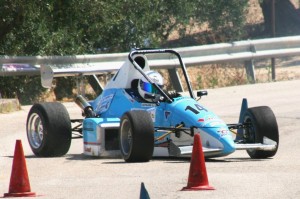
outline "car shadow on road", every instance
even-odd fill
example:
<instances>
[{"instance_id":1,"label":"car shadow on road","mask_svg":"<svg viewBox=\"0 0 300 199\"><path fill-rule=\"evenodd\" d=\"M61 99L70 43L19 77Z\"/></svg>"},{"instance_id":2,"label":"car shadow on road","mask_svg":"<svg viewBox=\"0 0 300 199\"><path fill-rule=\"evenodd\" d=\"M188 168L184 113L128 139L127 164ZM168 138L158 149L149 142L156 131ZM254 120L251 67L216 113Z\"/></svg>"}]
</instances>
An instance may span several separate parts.
<instances>
[{"instance_id":1,"label":"car shadow on road","mask_svg":"<svg viewBox=\"0 0 300 199\"><path fill-rule=\"evenodd\" d=\"M250 162L255 162L266 161L271 160L271 158L267 159L260 159L242 158L225 158L221 159L206 159L205 162L210 164L211 163L226 163L239 162L243 163ZM175 164L190 163L190 158L188 157L156 157L154 158L153 158L149 161L158 161L170 164ZM115 159L109 158L111 159L104 158L100 158L105 161L101 163L104 164L124 164L122 163L131 164L140 164L138 163L129 163L125 162L123 159L119 159L113 158Z\"/></svg>"},{"instance_id":2,"label":"car shadow on road","mask_svg":"<svg viewBox=\"0 0 300 199\"><path fill-rule=\"evenodd\" d=\"M267 159L252 159L248 157L242 158L231 158L233 157L229 158L215 159L206 159L205 161L208 163L223 163L238 162L255 162L266 161L271 160L271 158Z\"/></svg>"},{"instance_id":3,"label":"car shadow on road","mask_svg":"<svg viewBox=\"0 0 300 199\"><path fill-rule=\"evenodd\" d=\"M94 161L92 160L98 161L96 160L106 161L106 160L110 162L103 162L106 163L112 163L116 164L121 163L127 163L120 157L103 157L89 156L83 154L83 153L81 154L69 154L59 157L40 157L33 155L24 155L25 159L50 159L61 158L65 158L66 160L77 161ZM4 157L12 159L15 157L13 156L2 156L0 157Z\"/></svg>"},{"instance_id":4,"label":"car shadow on road","mask_svg":"<svg viewBox=\"0 0 300 199\"><path fill-rule=\"evenodd\" d=\"M272 158L268 159L260 159L242 158L224 158L220 159L214 158L206 158L205 161L207 163L223 163L240 162L250 162L265 161L269 160ZM187 157L181 157L177 158L156 158L153 160L164 161L167 163L186 163L186 162L190 163L191 158Z\"/></svg>"},{"instance_id":5,"label":"car shadow on road","mask_svg":"<svg viewBox=\"0 0 300 199\"><path fill-rule=\"evenodd\" d=\"M115 161L120 161L120 163L122 162L123 164L124 160L120 157L102 157L92 156L88 156L82 153L83 154L68 154L65 156L67 160L96 160L94 161L99 160L103 161L107 160L110 161L114 161L114 163L118 163Z\"/></svg>"},{"instance_id":6,"label":"car shadow on road","mask_svg":"<svg viewBox=\"0 0 300 199\"><path fill-rule=\"evenodd\" d=\"M101 157L89 156L83 154L83 153L81 154L68 154L64 156L60 157L38 157L34 155L26 155L25 158L28 159L39 159L60 158L64 158L68 160L77 161L75 160L85 161L83 160L91 161L95 160L95 161L99 160L103 161L100 163L105 164L125 164L123 163L129 164L120 157L110 157L112 158L105 157ZM248 157L238 157L234 158L234 157L227 158L223 157L224 158L206 158L205 161L207 163L221 163L242 162L254 162L267 161L272 160L272 158L262 159L252 159ZM158 161L168 163L180 164L181 163L190 163L191 158L189 157L154 157L149 161ZM10 158L14 158L14 156L2 156L5 157ZM129 163L132 164L136 164L134 163Z\"/></svg>"},{"instance_id":7,"label":"car shadow on road","mask_svg":"<svg viewBox=\"0 0 300 199\"><path fill-rule=\"evenodd\" d=\"M82 153L83 154L67 154L63 156L57 157L41 157L33 155L24 155L25 159L43 159L60 158L64 158L68 160L94 160L109 159L113 159L111 158L107 158L91 156L87 156ZM3 156L1 157L14 158L14 156L13 156Z\"/></svg>"},{"instance_id":8,"label":"car shadow on road","mask_svg":"<svg viewBox=\"0 0 300 199\"><path fill-rule=\"evenodd\" d=\"M27 155L23 157L25 157L25 159L37 158L41 158L34 155ZM1 156L4 157L13 159L15 157L13 156Z\"/></svg>"}]
</instances>

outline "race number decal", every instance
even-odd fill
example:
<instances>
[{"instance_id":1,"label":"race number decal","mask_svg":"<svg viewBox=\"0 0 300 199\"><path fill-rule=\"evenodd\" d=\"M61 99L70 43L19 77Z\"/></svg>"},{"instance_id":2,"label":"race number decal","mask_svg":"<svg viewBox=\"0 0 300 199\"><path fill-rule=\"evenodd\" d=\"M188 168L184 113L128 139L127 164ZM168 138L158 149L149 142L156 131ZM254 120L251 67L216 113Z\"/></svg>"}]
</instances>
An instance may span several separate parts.
<instances>
[{"instance_id":1,"label":"race number decal","mask_svg":"<svg viewBox=\"0 0 300 199\"><path fill-rule=\"evenodd\" d=\"M204 110L204 111L208 112L207 109L206 109L200 105L199 104L195 104L196 108L200 111Z\"/></svg>"},{"instance_id":2,"label":"race number decal","mask_svg":"<svg viewBox=\"0 0 300 199\"><path fill-rule=\"evenodd\" d=\"M198 111L192 107L191 106L187 106L185 109L185 111L189 110L193 112L195 114L199 114L199 111Z\"/></svg>"},{"instance_id":3,"label":"race number decal","mask_svg":"<svg viewBox=\"0 0 300 199\"><path fill-rule=\"evenodd\" d=\"M196 115L200 113L200 111L206 111L207 113L207 110L205 108L198 104L194 104L195 106L195 108L191 107L192 106L187 106L185 109L186 112L187 110L192 111L195 115L196 113Z\"/></svg>"}]
</instances>

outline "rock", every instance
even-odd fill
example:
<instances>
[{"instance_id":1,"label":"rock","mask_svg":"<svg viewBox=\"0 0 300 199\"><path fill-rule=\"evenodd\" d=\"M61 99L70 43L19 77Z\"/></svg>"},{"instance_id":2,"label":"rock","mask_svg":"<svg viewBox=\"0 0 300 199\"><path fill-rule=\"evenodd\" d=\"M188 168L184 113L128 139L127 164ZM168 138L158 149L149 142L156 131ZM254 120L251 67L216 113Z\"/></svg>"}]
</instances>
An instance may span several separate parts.
<instances>
[{"instance_id":1,"label":"rock","mask_svg":"<svg viewBox=\"0 0 300 199\"><path fill-rule=\"evenodd\" d=\"M20 104L18 100L19 99L0 99L0 113L7 113L20 110L21 108Z\"/></svg>"}]
</instances>

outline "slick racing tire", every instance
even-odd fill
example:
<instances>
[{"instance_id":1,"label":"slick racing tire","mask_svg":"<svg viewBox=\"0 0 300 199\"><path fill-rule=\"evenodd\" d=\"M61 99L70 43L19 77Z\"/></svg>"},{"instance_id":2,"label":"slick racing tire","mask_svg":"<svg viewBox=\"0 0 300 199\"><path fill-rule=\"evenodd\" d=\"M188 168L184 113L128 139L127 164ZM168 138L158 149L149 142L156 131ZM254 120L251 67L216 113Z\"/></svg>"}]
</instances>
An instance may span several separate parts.
<instances>
[{"instance_id":1,"label":"slick racing tire","mask_svg":"<svg viewBox=\"0 0 300 199\"><path fill-rule=\"evenodd\" d=\"M260 159L267 158L271 157L275 155L277 151L279 143L279 133L276 118L273 112L269 107L265 106L260 106L262 107L255 107L247 109L247 110L244 115L243 120L245 124L250 124L249 128L244 129L244 134L247 143L263 143L263 137L266 137L278 143L275 150L271 151L267 151L252 149L248 149L247 152L251 158L256 159Z\"/></svg>"},{"instance_id":2,"label":"slick racing tire","mask_svg":"<svg viewBox=\"0 0 300 199\"><path fill-rule=\"evenodd\" d=\"M139 110L134 110L125 113L122 117L121 120L119 132L119 142L121 153L123 157L126 162L145 162L149 161L152 157L154 148L154 128L152 119L150 115L147 111Z\"/></svg>"},{"instance_id":3,"label":"slick racing tire","mask_svg":"<svg viewBox=\"0 0 300 199\"><path fill-rule=\"evenodd\" d=\"M33 152L36 156L45 157L56 157L65 155L68 151L70 147L72 134L70 118L68 113L65 107L61 103L53 102L48 103L42 103L34 104L30 110L27 119L27 123L26 127L27 131L27 137L31 148Z\"/></svg>"}]
</instances>

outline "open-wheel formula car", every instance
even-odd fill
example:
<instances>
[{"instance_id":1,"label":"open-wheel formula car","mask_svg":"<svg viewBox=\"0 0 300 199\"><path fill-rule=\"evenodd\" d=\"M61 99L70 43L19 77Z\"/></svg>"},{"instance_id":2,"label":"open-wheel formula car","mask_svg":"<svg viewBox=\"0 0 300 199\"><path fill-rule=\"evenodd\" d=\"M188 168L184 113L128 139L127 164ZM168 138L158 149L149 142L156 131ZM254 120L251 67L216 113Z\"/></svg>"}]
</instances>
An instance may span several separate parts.
<instances>
[{"instance_id":1,"label":"open-wheel formula car","mask_svg":"<svg viewBox=\"0 0 300 199\"><path fill-rule=\"evenodd\" d=\"M226 156L237 150L246 150L251 158L269 158L276 154L279 142L279 134L276 119L271 109L266 106L248 108L246 99L243 100L239 122L235 124L226 124L218 116L197 101L203 96L208 94L204 91L195 92L198 98L197 100L191 86L187 71L180 55L176 51L168 49L137 49L130 52L126 61L107 84L100 95L92 101L87 101L83 96L78 96L75 101L83 110L84 119L71 119L65 107L60 103L56 102L40 103L34 104L29 112L27 120L27 137L33 153L37 156L48 157L65 155L69 150L72 138L83 137L83 150L85 155L104 157L123 157L126 162L147 162L154 156L172 156L177 157L191 155L194 134L200 134L204 153L206 158ZM184 81L188 92L184 93L172 90L172 85L164 86L164 80L161 74L150 68L148 57L166 56L178 66L179 73ZM80 124L74 126L75 121Z\"/></svg>"}]
</instances>

